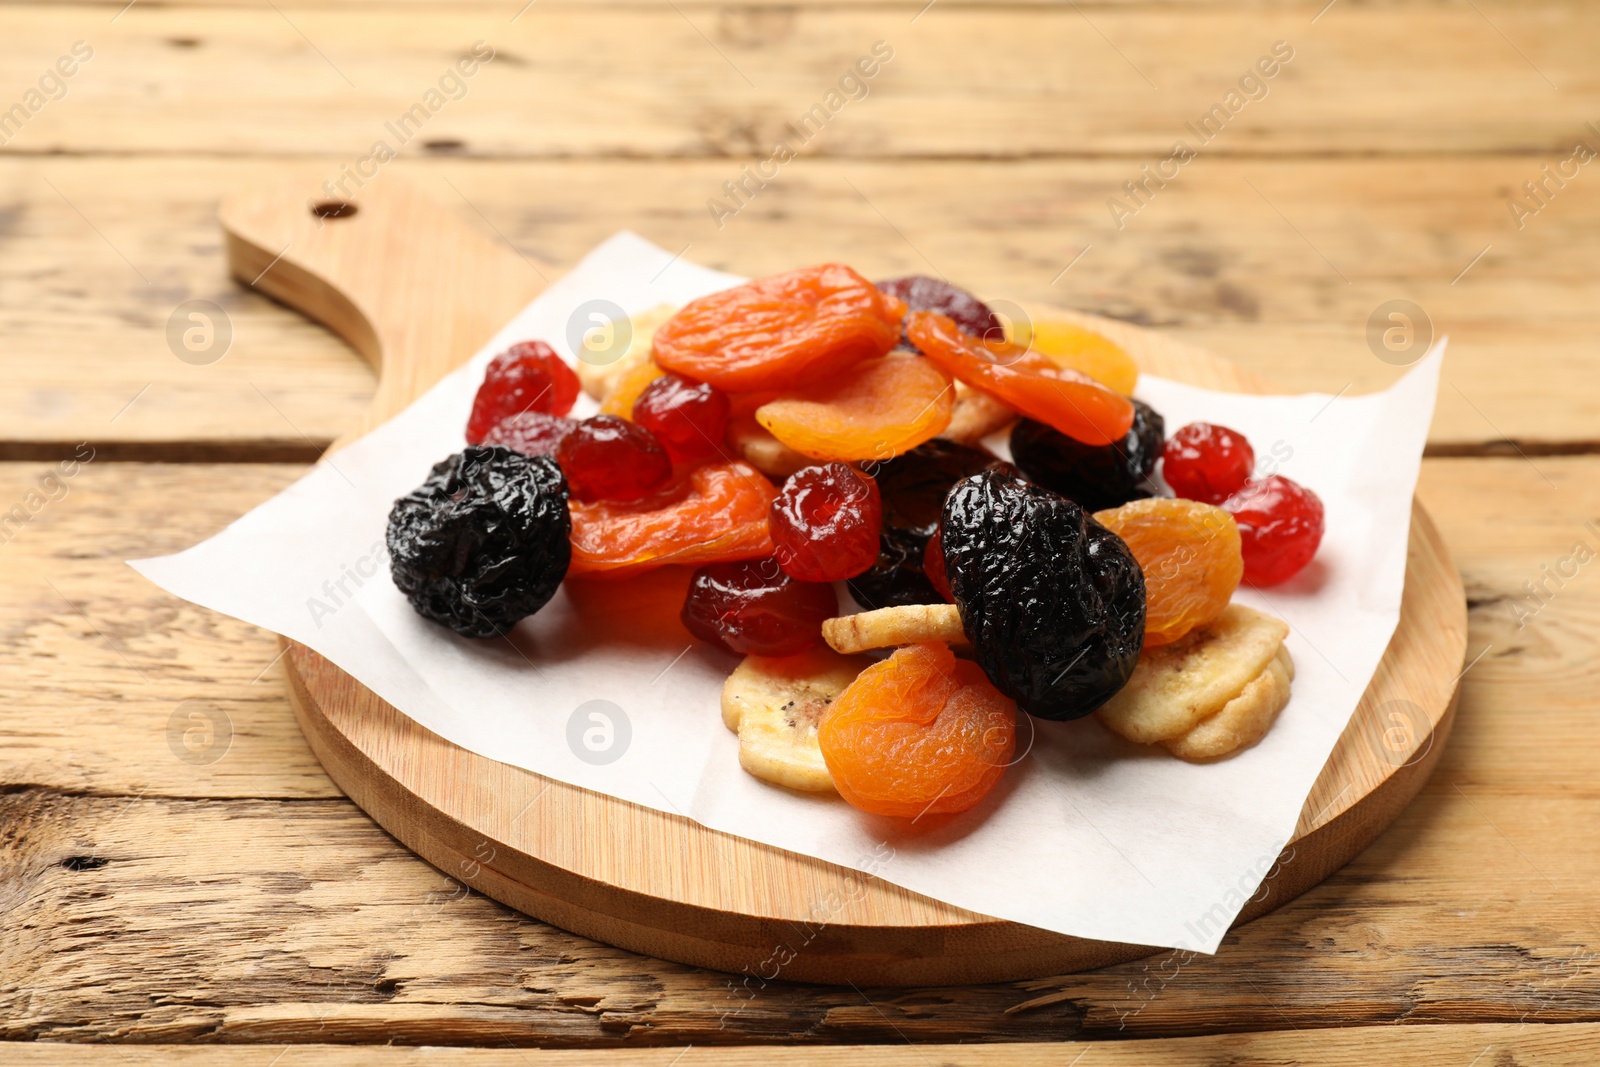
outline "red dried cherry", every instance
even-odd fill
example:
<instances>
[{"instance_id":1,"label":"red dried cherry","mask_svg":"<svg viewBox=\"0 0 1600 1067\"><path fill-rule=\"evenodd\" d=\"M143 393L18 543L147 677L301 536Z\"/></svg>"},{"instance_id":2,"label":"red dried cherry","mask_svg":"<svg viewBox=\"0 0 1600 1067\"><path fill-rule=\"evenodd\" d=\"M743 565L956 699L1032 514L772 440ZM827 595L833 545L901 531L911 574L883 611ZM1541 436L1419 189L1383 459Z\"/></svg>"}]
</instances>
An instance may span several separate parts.
<instances>
[{"instance_id":1,"label":"red dried cherry","mask_svg":"<svg viewBox=\"0 0 1600 1067\"><path fill-rule=\"evenodd\" d=\"M527 411L535 411L561 416L570 411L581 388L576 375L550 346L540 340L514 344L491 361L475 398L467 428L467 441L472 444L481 443L493 428L508 417Z\"/></svg>"},{"instance_id":2,"label":"red dried cherry","mask_svg":"<svg viewBox=\"0 0 1600 1067\"><path fill-rule=\"evenodd\" d=\"M576 420L535 411L525 411L507 418L494 427L483 439L483 445L500 445L526 455L556 455L560 443L577 424Z\"/></svg>"},{"instance_id":3,"label":"red dried cherry","mask_svg":"<svg viewBox=\"0 0 1600 1067\"><path fill-rule=\"evenodd\" d=\"M638 397L632 409L633 420L654 433L675 461L690 462L713 459L721 455L728 424L730 407L727 395L712 386L669 372L651 382Z\"/></svg>"},{"instance_id":4,"label":"red dried cherry","mask_svg":"<svg viewBox=\"0 0 1600 1067\"><path fill-rule=\"evenodd\" d=\"M1283 476L1275 475L1265 479L1250 482L1222 503L1221 507L1233 515L1239 528L1246 584L1271 587L1296 575L1314 556L1324 532L1324 506L1314 492Z\"/></svg>"},{"instance_id":5,"label":"red dried cherry","mask_svg":"<svg viewBox=\"0 0 1600 1067\"><path fill-rule=\"evenodd\" d=\"M879 490L874 480L841 462L805 467L789 477L771 507L769 525L778 562L785 574L804 582L826 582L851 578L869 569L877 559L883 512Z\"/></svg>"},{"instance_id":6,"label":"red dried cherry","mask_svg":"<svg viewBox=\"0 0 1600 1067\"><path fill-rule=\"evenodd\" d=\"M637 500L667 482L672 472L671 461L661 444L649 430L618 416L598 415L578 422L560 443L556 456L567 478L572 498L583 502Z\"/></svg>"},{"instance_id":7,"label":"red dried cherry","mask_svg":"<svg viewBox=\"0 0 1600 1067\"><path fill-rule=\"evenodd\" d=\"M937 528L927 543L923 559L923 573L936 592L947 602L954 603L953 593L950 588L946 571L940 534Z\"/></svg>"},{"instance_id":8,"label":"red dried cherry","mask_svg":"<svg viewBox=\"0 0 1600 1067\"><path fill-rule=\"evenodd\" d=\"M1253 449L1243 434L1222 426L1197 421L1183 427L1165 444L1163 454L1163 478L1177 496L1217 506L1245 486L1255 465Z\"/></svg>"},{"instance_id":9,"label":"red dried cherry","mask_svg":"<svg viewBox=\"0 0 1600 1067\"><path fill-rule=\"evenodd\" d=\"M733 653L772 656L792 654L821 643L821 623L837 614L838 603L833 588L826 584L795 581L783 572L773 558L706 565L694 572L680 617L691 634Z\"/></svg>"}]
</instances>

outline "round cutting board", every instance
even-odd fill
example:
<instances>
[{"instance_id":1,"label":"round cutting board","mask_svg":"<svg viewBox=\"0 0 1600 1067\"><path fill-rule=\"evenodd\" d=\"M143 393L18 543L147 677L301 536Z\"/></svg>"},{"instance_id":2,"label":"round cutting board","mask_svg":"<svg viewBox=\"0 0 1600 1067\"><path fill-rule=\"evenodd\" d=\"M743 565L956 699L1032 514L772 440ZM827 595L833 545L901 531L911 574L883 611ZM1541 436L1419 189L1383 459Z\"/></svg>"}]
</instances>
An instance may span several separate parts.
<instances>
[{"instance_id":1,"label":"round cutting board","mask_svg":"<svg viewBox=\"0 0 1600 1067\"><path fill-rule=\"evenodd\" d=\"M877 986L973 983L1062 974L1138 957L1152 948L1066 937L953 907L845 868L704 828L688 819L594 793L468 752L422 728L313 651L290 641L284 658L295 711L310 744L334 781L391 834L454 879L525 913L586 936L653 956L743 974L746 989L773 978ZM320 175L244 192L221 209L230 266L234 276L334 329L375 365L380 385L361 432L386 420L471 355L542 288L555 272L477 231L388 173L346 204L318 200ZM1449 733L1466 643L1466 611L1462 583L1431 520L1414 504L1403 604L1398 629L1358 709L1307 799L1294 838L1238 922L1246 922L1297 896L1345 863L1386 828L1426 780ZM1153 374L1224 390L1270 392L1263 382L1225 360L1124 323L1051 310L1111 336Z\"/></svg>"}]
</instances>

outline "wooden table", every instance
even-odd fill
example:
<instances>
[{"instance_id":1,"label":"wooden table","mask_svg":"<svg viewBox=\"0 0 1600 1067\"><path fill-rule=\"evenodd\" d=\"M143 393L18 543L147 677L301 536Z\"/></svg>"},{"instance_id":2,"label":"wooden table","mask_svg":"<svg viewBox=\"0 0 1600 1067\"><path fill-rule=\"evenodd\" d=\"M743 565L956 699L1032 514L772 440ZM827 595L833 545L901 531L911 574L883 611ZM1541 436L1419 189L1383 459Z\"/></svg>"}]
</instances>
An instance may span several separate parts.
<instances>
[{"instance_id":1,"label":"wooden table","mask_svg":"<svg viewBox=\"0 0 1600 1067\"><path fill-rule=\"evenodd\" d=\"M703 1063L1302 1063L1590 1064L1600 1055L1600 723L1600 576L1573 558L1576 542L1600 550L1600 389L1596 369L1600 172L1570 161L1578 139L1600 148L1599 8L1571 2L1286 0L1014 2L635 2L346 0L314 6L244 0L27 4L0 1L0 110L23 101L25 121L0 130L0 506L32 517L0 528L0 663L7 699L0 747L0 1018L0 1062L64 1064L85 1055L72 1042L113 1042L124 1063L526 1062ZM1368 317L1386 300L1412 300L1453 339L1420 490L1467 579L1473 628L1458 724L1436 775L1400 821L1348 868L1289 906L1231 935L1214 958L1162 956L1093 973L988 987L887 991L773 985L745 1004L724 976L638 957L540 925L472 893L400 848L338 792L311 757L287 707L272 636L171 599L120 562L188 546L291 482L363 409L371 372L332 336L224 277L215 204L235 184L299 167L337 179L420 100L427 121L373 180L401 172L499 241L558 265L624 226L702 262L751 275L837 257L873 275L941 271L989 297L1061 303L1172 330L1296 389L1363 392L1400 373L1368 348ZM1117 229L1107 198L1122 197L1281 39L1295 54L1163 188L1150 184ZM710 207L881 40L894 54L732 217ZM174 358L167 321L190 298L222 305L234 331L227 356L204 366ZM496 51L451 98L429 112L426 93L480 39ZM179 759L194 711L232 737L214 763ZM79 40L94 54L33 99L25 95ZM953 1048L975 1042L1111 1040L1093 1047ZM881 1045L783 1053L749 1045Z\"/></svg>"}]
</instances>

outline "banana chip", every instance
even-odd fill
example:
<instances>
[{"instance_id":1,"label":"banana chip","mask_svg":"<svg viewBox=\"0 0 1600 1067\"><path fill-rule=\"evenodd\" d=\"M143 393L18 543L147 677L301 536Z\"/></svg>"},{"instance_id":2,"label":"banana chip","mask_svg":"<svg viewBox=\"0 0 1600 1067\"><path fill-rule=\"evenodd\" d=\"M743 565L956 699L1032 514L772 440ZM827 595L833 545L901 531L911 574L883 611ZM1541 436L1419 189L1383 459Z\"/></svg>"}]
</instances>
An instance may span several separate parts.
<instances>
[{"instance_id":1,"label":"banana chip","mask_svg":"<svg viewBox=\"0 0 1600 1067\"><path fill-rule=\"evenodd\" d=\"M822 623L822 635L829 646L839 653L855 653L873 649L890 648L931 641L966 645L967 640L957 606L949 604L888 607L827 620Z\"/></svg>"},{"instance_id":2,"label":"banana chip","mask_svg":"<svg viewBox=\"0 0 1600 1067\"><path fill-rule=\"evenodd\" d=\"M584 391L595 400L603 402L617 387L627 374L651 356L653 336L656 330L677 312L677 307L664 304L630 317L628 321L631 333L626 349L620 356L603 363L591 362L584 351L577 352L576 372ZM597 353L593 358L609 358L610 351Z\"/></svg>"},{"instance_id":3,"label":"banana chip","mask_svg":"<svg viewBox=\"0 0 1600 1067\"><path fill-rule=\"evenodd\" d=\"M823 647L785 657L747 656L725 682L722 697L723 723L739 735L741 767L756 777L784 787L811 792L833 791L834 785L817 743L817 726L833 701L871 660L840 655Z\"/></svg>"},{"instance_id":4,"label":"banana chip","mask_svg":"<svg viewBox=\"0 0 1600 1067\"><path fill-rule=\"evenodd\" d=\"M1264 672L1248 683L1240 694L1186 733L1161 743L1175 756L1192 761L1215 759L1254 744L1265 734L1288 701L1294 672L1293 662L1286 648L1281 646Z\"/></svg>"},{"instance_id":5,"label":"banana chip","mask_svg":"<svg viewBox=\"0 0 1600 1067\"><path fill-rule=\"evenodd\" d=\"M1127 685L1096 713L1110 730L1138 744L1175 740L1221 710L1269 667L1289 632L1286 623L1238 604L1230 604L1216 619L1174 643L1144 650Z\"/></svg>"},{"instance_id":6,"label":"banana chip","mask_svg":"<svg viewBox=\"0 0 1600 1067\"><path fill-rule=\"evenodd\" d=\"M1019 418L1018 413L1000 401L961 382L957 382L955 400L950 423L939 436L962 444L975 445L984 438L1009 426Z\"/></svg>"}]
</instances>

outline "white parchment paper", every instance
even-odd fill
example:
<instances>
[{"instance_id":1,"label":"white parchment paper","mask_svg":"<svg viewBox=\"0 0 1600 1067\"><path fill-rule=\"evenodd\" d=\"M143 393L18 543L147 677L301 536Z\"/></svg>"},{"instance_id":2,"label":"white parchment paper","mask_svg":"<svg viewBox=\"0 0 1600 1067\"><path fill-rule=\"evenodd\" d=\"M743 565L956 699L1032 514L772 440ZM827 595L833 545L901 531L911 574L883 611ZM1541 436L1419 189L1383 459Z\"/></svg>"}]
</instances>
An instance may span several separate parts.
<instances>
[{"instance_id":1,"label":"white parchment paper","mask_svg":"<svg viewBox=\"0 0 1600 1067\"><path fill-rule=\"evenodd\" d=\"M1290 704L1262 743L1223 762L1197 766L1120 741L1091 720L1040 724L1027 754L977 810L911 827L861 814L837 799L795 794L763 784L739 769L736 738L719 721L719 688L735 661L665 627L642 627L653 591L618 583L602 596L560 594L506 642L466 640L415 615L390 581L382 540L391 503L421 482L432 464L462 447L465 421L487 360L511 342L539 337L572 358L569 321L585 302L606 299L632 314L723 288L741 279L696 266L625 232L602 244L507 326L475 358L407 409L211 539L179 554L131 563L141 574L180 597L304 642L424 726L476 753L657 809L680 813L713 828L853 867L869 856L875 876L975 911L1075 936L1209 952L1271 869L1320 770L1381 658L1398 619L1412 497L1442 361L1442 343L1387 392L1365 396L1256 397L1213 392L1146 377L1137 393L1163 414L1170 431L1196 419L1225 424L1248 434L1262 466L1313 487L1327 506L1327 532L1316 561L1294 581L1264 593L1242 589L1237 599L1285 619L1297 672Z\"/></svg>"}]
</instances>

